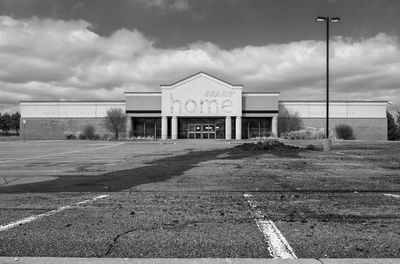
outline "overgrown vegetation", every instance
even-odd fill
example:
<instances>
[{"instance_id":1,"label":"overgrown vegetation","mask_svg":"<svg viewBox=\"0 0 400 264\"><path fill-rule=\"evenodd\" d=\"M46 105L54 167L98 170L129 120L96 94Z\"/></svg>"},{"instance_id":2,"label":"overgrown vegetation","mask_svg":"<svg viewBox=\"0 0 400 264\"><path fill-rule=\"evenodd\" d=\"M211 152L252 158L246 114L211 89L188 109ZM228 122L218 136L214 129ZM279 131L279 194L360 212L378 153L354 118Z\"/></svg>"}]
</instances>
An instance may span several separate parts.
<instances>
[{"instance_id":1,"label":"overgrown vegetation","mask_svg":"<svg viewBox=\"0 0 400 264\"><path fill-rule=\"evenodd\" d=\"M9 135L10 131L14 130L16 134L19 135L20 125L20 116L19 112L13 113L15 114L10 114L6 112L7 113L1 114L0 112L0 130L1 130L7 135Z\"/></svg>"},{"instance_id":2,"label":"overgrown vegetation","mask_svg":"<svg viewBox=\"0 0 400 264\"><path fill-rule=\"evenodd\" d=\"M83 130L83 132L79 135L79 139L82 139L95 140L99 139L99 135L96 134L94 126L90 125L86 125Z\"/></svg>"},{"instance_id":3,"label":"overgrown vegetation","mask_svg":"<svg viewBox=\"0 0 400 264\"><path fill-rule=\"evenodd\" d=\"M335 128L336 136L338 139L351 140L355 139L353 134L353 130L351 126L346 124L338 124L340 125L336 125Z\"/></svg>"},{"instance_id":4,"label":"overgrown vegetation","mask_svg":"<svg viewBox=\"0 0 400 264\"><path fill-rule=\"evenodd\" d=\"M325 138L325 130L323 129L318 129L310 127L307 127L309 128L293 131L288 132L284 132L281 134L281 138L286 139L294 140L299 139L297 140L314 139L321 139Z\"/></svg>"},{"instance_id":5,"label":"overgrown vegetation","mask_svg":"<svg viewBox=\"0 0 400 264\"><path fill-rule=\"evenodd\" d=\"M303 124L301 119L299 113L290 111L284 107L279 111L278 122L278 135L282 137L282 133L288 133L292 131L298 131L302 129L303 128Z\"/></svg>"},{"instance_id":6,"label":"overgrown vegetation","mask_svg":"<svg viewBox=\"0 0 400 264\"><path fill-rule=\"evenodd\" d=\"M388 111L386 112L387 116L387 139L390 140L400 140L400 111L397 111L397 113L396 117L391 114Z\"/></svg>"},{"instance_id":7,"label":"overgrown vegetation","mask_svg":"<svg viewBox=\"0 0 400 264\"><path fill-rule=\"evenodd\" d=\"M126 119L127 119L126 115L122 109L118 108L110 108L110 109L106 111L106 115L103 122L106 129L110 131L114 136L115 139L118 139L120 134L125 128Z\"/></svg>"},{"instance_id":8,"label":"overgrown vegetation","mask_svg":"<svg viewBox=\"0 0 400 264\"><path fill-rule=\"evenodd\" d=\"M74 139L76 139L76 135L75 137L74 133L70 132L64 132L64 134L65 138L69 140Z\"/></svg>"}]
</instances>

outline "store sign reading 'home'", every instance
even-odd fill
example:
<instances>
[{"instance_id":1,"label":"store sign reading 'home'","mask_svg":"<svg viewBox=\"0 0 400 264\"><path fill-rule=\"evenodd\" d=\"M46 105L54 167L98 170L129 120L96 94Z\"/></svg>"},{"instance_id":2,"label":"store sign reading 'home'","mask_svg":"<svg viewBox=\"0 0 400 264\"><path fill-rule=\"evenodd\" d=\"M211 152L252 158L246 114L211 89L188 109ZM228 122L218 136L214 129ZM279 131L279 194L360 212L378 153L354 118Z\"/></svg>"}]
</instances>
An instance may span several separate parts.
<instances>
[{"instance_id":1,"label":"store sign reading 'home'","mask_svg":"<svg viewBox=\"0 0 400 264\"><path fill-rule=\"evenodd\" d=\"M235 101L237 96L235 91L223 91L207 90L200 93L195 93L191 96L188 94L182 95L173 92L169 93L167 100L167 105L164 105L166 112L170 115L175 115L188 116L192 115L207 116L224 116L236 114L235 107L236 106Z\"/></svg>"}]
</instances>

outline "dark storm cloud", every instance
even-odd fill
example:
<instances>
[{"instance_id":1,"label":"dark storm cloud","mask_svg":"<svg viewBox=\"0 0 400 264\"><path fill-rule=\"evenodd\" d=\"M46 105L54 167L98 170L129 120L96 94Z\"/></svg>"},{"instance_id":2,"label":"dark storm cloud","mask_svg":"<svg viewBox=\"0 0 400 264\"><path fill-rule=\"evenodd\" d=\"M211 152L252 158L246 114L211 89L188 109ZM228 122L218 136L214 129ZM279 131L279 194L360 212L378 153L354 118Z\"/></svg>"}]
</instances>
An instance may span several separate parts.
<instances>
[{"instance_id":1,"label":"dark storm cloud","mask_svg":"<svg viewBox=\"0 0 400 264\"><path fill-rule=\"evenodd\" d=\"M120 28L136 29L153 39L157 39L156 46L163 48L178 48L198 41L211 42L225 49L230 49L248 45L261 46L274 43L285 43L307 39L321 40L325 37L323 25L315 22L315 17L319 15L340 16L343 21L332 27L332 34L359 39L372 37L382 32L391 35L399 36L398 15L400 8L400 1L394 0L339 0L335 1L323 0L309 0L305 1L293 0L252 0L246 1L236 0L112 0L13 0L0 0L0 15L7 15L16 18L29 18L33 16L65 20L77 20L82 19L94 25L96 33L102 36L108 36Z\"/></svg>"}]
</instances>

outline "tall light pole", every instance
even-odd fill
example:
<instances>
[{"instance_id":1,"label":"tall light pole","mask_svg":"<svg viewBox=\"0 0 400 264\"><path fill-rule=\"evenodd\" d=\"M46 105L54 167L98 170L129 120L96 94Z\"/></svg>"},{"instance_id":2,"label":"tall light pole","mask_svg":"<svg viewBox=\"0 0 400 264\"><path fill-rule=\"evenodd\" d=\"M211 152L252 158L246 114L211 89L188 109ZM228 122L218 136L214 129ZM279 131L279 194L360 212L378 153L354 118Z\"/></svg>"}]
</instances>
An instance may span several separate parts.
<instances>
[{"instance_id":1,"label":"tall light pole","mask_svg":"<svg viewBox=\"0 0 400 264\"><path fill-rule=\"evenodd\" d=\"M25 138L26 140L25 135L26 131L25 133L26 129L25 131L26 120L24 119L22 120L23 126L23 140L25 143Z\"/></svg>"},{"instance_id":2,"label":"tall light pole","mask_svg":"<svg viewBox=\"0 0 400 264\"><path fill-rule=\"evenodd\" d=\"M329 31L329 27L330 23L336 23L340 21L340 17L328 17L318 16L316 19L317 22L325 22L326 24L326 132L326 144L324 144L324 148L325 152L330 150L329 129L329 35L330 37Z\"/></svg>"}]
</instances>

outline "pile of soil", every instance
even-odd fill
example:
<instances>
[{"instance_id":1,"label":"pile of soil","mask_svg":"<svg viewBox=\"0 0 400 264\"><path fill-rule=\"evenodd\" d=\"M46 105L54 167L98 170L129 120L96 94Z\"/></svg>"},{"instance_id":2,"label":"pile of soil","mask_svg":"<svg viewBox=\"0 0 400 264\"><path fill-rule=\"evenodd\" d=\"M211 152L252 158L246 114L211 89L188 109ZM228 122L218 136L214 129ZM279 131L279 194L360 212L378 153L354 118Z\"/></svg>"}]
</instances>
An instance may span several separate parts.
<instances>
[{"instance_id":1,"label":"pile of soil","mask_svg":"<svg viewBox=\"0 0 400 264\"><path fill-rule=\"evenodd\" d=\"M302 148L295 146L290 145L286 145L282 142L278 140L271 139L271 140L262 141L255 143L245 143L234 148L235 151L246 152L297 152L303 149L310 150L318 150L318 148L313 145L309 145L307 146L308 147Z\"/></svg>"}]
</instances>

